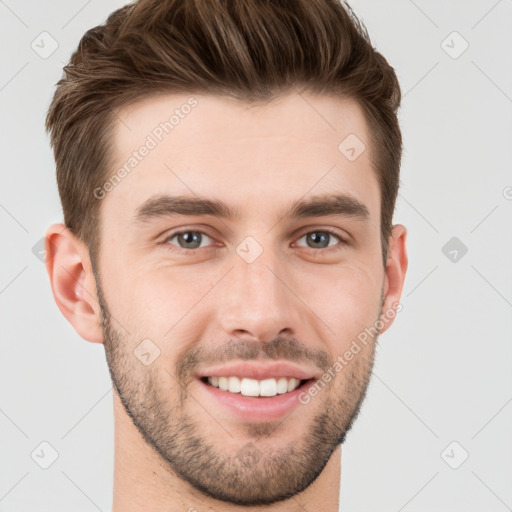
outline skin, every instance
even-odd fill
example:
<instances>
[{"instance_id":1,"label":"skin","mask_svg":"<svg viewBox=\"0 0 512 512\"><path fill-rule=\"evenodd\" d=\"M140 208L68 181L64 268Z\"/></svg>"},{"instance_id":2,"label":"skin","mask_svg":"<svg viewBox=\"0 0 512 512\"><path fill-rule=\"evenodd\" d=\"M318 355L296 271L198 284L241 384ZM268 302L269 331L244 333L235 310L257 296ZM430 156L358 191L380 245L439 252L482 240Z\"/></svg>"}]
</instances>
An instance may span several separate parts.
<instances>
[{"instance_id":1,"label":"skin","mask_svg":"<svg viewBox=\"0 0 512 512\"><path fill-rule=\"evenodd\" d=\"M399 301L407 268L406 228L394 225L387 264L383 266L380 233L380 192L372 160L368 128L360 107L353 101L332 96L290 93L260 107L209 95L194 95L198 104L101 202L101 249L94 269L86 246L60 223L47 229L47 269L57 305L82 338L104 345L114 387L115 453L113 511L261 511L338 510L341 469L341 445L358 412L370 379L377 336L373 336L318 394L277 422L244 422L237 416L227 414L207 396L195 376L212 363L253 359L295 362L322 375L365 329L381 320L380 333L388 329L395 317L387 314ZM113 173L141 145L156 126L187 101L188 96L168 94L146 99L123 109L114 136ZM240 218L231 220L204 215L168 216L136 224L135 212L149 197L163 193L217 199L237 209ZM368 219L334 215L297 219L283 216L292 201L332 192L349 194L367 207ZM356 134L367 148L355 161L349 161L337 147L350 134ZM245 261L235 249L250 235L263 251L252 263ZM145 338L160 355L147 367L133 353ZM172 236L176 230L202 231L193 245L189 239ZM324 229L337 233L315 246Z\"/></svg>"}]
</instances>

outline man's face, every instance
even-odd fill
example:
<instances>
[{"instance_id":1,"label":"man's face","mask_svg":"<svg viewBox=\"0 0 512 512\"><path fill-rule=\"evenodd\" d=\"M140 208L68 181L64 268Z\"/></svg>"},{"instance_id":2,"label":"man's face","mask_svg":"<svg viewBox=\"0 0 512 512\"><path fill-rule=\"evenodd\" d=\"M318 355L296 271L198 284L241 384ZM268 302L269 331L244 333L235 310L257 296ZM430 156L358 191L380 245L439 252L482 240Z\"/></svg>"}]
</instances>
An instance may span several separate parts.
<instances>
[{"instance_id":1,"label":"man's face","mask_svg":"<svg viewBox=\"0 0 512 512\"><path fill-rule=\"evenodd\" d=\"M382 309L386 289L380 237L380 191L371 162L369 134L361 109L353 102L334 97L291 94L259 107L211 96L196 95L193 108L183 108L189 96L165 95L145 100L120 111L114 140L112 172L120 169L138 151L128 174L101 201L101 247L96 268L103 315L104 342L112 380L125 408L147 443L159 453L168 469L206 495L239 505L266 504L285 499L305 489L316 479L352 424L365 393L372 367L376 336L370 337L348 364L333 366L365 329L375 326ZM293 368L276 368L276 382L295 373L307 383L289 395L280 392L274 397L247 396L213 387L205 378L214 375L254 377L276 363L289 363ZM211 200L225 204L235 217L210 216L207 211L172 213L172 200L164 196ZM299 217L289 210L293 202L344 195L336 210L307 210ZM367 146L357 158L342 143L352 133ZM329 370L333 378L324 380L314 396L307 391ZM166 132L159 123L167 121L176 109L180 109L171 129ZM229 365L246 362L253 368L224 369Z\"/></svg>"}]
</instances>

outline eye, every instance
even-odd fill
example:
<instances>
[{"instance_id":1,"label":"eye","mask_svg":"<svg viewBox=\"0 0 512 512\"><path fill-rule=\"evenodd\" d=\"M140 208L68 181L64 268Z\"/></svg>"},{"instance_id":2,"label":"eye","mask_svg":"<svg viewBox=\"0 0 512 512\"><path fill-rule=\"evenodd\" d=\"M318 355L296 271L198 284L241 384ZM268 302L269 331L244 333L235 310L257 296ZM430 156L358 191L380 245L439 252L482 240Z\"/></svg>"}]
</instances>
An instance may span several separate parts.
<instances>
[{"instance_id":1,"label":"eye","mask_svg":"<svg viewBox=\"0 0 512 512\"><path fill-rule=\"evenodd\" d=\"M182 230L170 234L162 243L171 250L179 252L190 252L194 250L208 247L214 239L202 231L196 230ZM308 247L315 250L323 250L340 245L339 249L348 244L340 235L333 231L326 229L311 231L301 236L298 240L306 239L307 246L295 244L300 247ZM205 238L210 241L210 244L202 245L202 242L205 242ZM176 238L176 243L172 242Z\"/></svg>"},{"instance_id":2,"label":"eye","mask_svg":"<svg viewBox=\"0 0 512 512\"><path fill-rule=\"evenodd\" d=\"M300 237L298 240L305 238L307 243L313 245L309 245L309 248L316 249L324 249L338 245L335 243L330 245L329 242L334 237L342 246L346 244L345 240L338 234L330 230L324 229L326 230L322 230L312 231L307 233ZM300 245L298 246L305 247Z\"/></svg>"},{"instance_id":3,"label":"eye","mask_svg":"<svg viewBox=\"0 0 512 512\"><path fill-rule=\"evenodd\" d=\"M171 241L176 238L178 243L178 248L185 250L191 250L201 248L201 242L203 239L205 237L211 241L213 239L204 233L205 232L199 231L186 230L184 231L176 232L172 234L164 240L164 243L174 245Z\"/></svg>"}]
</instances>

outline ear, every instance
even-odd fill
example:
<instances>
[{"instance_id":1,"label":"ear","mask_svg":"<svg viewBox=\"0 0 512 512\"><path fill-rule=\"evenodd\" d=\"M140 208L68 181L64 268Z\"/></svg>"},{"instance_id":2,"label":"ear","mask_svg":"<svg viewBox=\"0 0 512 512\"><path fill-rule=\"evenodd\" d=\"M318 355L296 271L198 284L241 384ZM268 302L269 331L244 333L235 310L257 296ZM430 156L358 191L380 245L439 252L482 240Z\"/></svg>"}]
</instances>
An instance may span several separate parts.
<instances>
[{"instance_id":1,"label":"ear","mask_svg":"<svg viewBox=\"0 0 512 512\"><path fill-rule=\"evenodd\" d=\"M79 240L64 224L54 224L47 229L45 236L46 267L55 301L60 310L81 337L91 342L103 343L103 335L100 322L101 316L96 287L88 250L84 243Z\"/></svg>"},{"instance_id":2,"label":"ear","mask_svg":"<svg viewBox=\"0 0 512 512\"><path fill-rule=\"evenodd\" d=\"M406 273L408 265L408 260L406 246L406 239L407 231L404 225L393 225L392 233L390 240L389 250L385 273L384 292L385 299L382 308L381 320L384 325L380 332L381 334L386 331L393 322L397 312L401 311L401 306L399 302L402 292Z\"/></svg>"}]
</instances>

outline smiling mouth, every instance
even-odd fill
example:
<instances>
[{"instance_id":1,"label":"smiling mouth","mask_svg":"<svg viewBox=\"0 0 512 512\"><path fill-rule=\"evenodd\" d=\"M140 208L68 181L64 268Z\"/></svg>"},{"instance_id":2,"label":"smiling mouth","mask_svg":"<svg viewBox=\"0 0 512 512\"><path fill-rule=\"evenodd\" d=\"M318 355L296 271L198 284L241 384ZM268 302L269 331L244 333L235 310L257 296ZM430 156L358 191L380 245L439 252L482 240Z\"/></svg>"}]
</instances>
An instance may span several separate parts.
<instances>
[{"instance_id":1,"label":"smiling mouth","mask_svg":"<svg viewBox=\"0 0 512 512\"><path fill-rule=\"evenodd\" d=\"M284 377L259 380L248 378L240 378L235 376L225 377L209 377L205 376L200 378L202 382L208 385L236 395L255 398L271 398L282 394L286 394L299 389L306 385L314 379L307 379L301 380L294 378L288 378Z\"/></svg>"}]
</instances>

